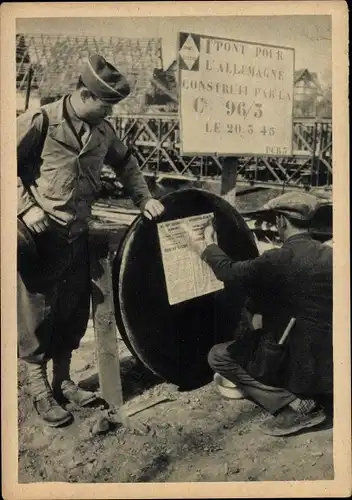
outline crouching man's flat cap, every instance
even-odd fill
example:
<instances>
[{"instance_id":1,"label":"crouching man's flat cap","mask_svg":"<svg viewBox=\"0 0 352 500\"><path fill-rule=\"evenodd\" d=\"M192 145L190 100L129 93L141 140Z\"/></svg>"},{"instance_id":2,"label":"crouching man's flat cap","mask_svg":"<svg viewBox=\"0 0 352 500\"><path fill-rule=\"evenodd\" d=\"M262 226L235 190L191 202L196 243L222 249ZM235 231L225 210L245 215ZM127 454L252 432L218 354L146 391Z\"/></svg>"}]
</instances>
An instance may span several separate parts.
<instances>
[{"instance_id":1,"label":"crouching man's flat cap","mask_svg":"<svg viewBox=\"0 0 352 500\"><path fill-rule=\"evenodd\" d=\"M288 192L269 201L264 207L264 209L268 209L281 214L295 220L304 221L310 221L321 204L318 198L310 194L303 192Z\"/></svg>"},{"instance_id":2,"label":"crouching man's flat cap","mask_svg":"<svg viewBox=\"0 0 352 500\"><path fill-rule=\"evenodd\" d=\"M96 97L102 100L113 104L117 103L129 95L131 89L125 77L113 66L105 60L102 56L96 54L91 56L90 56L82 72L81 77L83 83Z\"/></svg>"}]
</instances>

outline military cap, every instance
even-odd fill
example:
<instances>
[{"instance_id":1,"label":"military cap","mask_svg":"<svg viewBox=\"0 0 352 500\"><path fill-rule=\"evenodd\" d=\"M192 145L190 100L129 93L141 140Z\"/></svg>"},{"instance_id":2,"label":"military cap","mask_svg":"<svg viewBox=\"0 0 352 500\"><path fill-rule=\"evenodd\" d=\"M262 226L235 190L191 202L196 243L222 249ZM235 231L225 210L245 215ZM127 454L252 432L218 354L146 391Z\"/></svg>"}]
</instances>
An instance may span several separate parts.
<instances>
[{"instance_id":1,"label":"military cap","mask_svg":"<svg viewBox=\"0 0 352 500\"><path fill-rule=\"evenodd\" d=\"M288 192L269 201L264 207L264 209L268 209L286 216L290 219L301 221L310 221L321 204L318 198L308 193L302 192Z\"/></svg>"},{"instance_id":2,"label":"military cap","mask_svg":"<svg viewBox=\"0 0 352 500\"><path fill-rule=\"evenodd\" d=\"M95 54L90 56L81 74L81 79L84 85L98 98L114 105L129 95L131 89L129 84L124 76L113 66L109 63L101 55Z\"/></svg>"}]
</instances>

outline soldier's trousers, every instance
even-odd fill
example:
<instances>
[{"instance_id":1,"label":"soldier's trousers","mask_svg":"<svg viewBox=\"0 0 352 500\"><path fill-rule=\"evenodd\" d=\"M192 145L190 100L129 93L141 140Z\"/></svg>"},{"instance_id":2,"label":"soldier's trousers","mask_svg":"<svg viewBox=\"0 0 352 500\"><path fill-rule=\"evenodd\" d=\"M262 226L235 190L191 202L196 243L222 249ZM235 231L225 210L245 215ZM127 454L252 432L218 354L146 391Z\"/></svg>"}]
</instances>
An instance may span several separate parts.
<instances>
[{"instance_id":1,"label":"soldier's trousers","mask_svg":"<svg viewBox=\"0 0 352 500\"><path fill-rule=\"evenodd\" d=\"M258 404L269 412L273 414L296 399L296 396L285 389L266 385L250 376L241 366L234 361L227 347L234 343L231 341L215 345L210 351L208 357L208 361L212 369L238 386L248 397L251 400Z\"/></svg>"},{"instance_id":2,"label":"soldier's trousers","mask_svg":"<svg viewBox=\"0 0 352 500\"><path fill-rule=\"evenodd\" d=\"M64 351L76 349L86 330L89 317L90 301L90 290L88 240L87 233L72 242L68 242L52 230L33 236L24 225L19 223L18 227L17 294L18 354L20 358L32 363L38 363L51 359L54 355Z\"/></svg>"}]
</instances>

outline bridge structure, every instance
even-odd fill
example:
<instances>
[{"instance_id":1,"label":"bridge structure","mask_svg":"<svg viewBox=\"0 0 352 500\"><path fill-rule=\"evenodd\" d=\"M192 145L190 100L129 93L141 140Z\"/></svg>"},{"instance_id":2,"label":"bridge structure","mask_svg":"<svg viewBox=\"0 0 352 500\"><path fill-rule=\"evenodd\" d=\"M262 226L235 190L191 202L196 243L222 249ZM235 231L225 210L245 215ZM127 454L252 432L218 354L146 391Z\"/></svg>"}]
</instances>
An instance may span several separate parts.
<instances>
[{"instance_id":1,"label":"bridge structure","mask_svg":"<svg viewBox=\"0 0 352 500\"><path fill-rule=\"evenodd\" d=\"M220 182L227 158L216 156L182 156L180 146L180 132L176 101L174 112L158 112L157 107L148 105L146 97L154 84L161 85L157 75L162 72L163 64L161 38L140 39L111 37L97 38L90 36L33 35L19 32L16 36L16 86L18 95L25 95L25 110L31 99L40 101L44 98L56 99L74 88L81 68L91 53L97 51L114 63L126 74L132 89L131 95L115 107L111 120L120 138L129 145L139 160L141 169L146 176L155 178L159 183L165 180ZM332 187L332 119L293 118L293 154L289 157L248 156L237 159L237 186L278 187L284 189L315 189L330 191ZM162 84L162 91L167 92L166 84Z\"/></svg>"},{"instance_id":2,"label":"bridge structure","mask_svg":"<svg viewBox=\"0 0 352 500\"><path fill-rule=\"evenodd\" d=\"M250 156L237 158L236 198L254 191L269 189L281 192L296 190L310 191L324 199L324 207L317 221L317 226L313 231L319 239L326 240L332 238L332 120L300 118L293 120L293 155L286 157ZM222 184L225 164L228 171L230 158L218 156L183 156L180 147L181 142L178 113L164 114L122 115L111 118L118 135L138 158L140 167L146 177L150 177L160 184L166 179L169 186L174 181L215 183ZM272 244L279 241L274 221L265 221L257 210L249 210L246 212L241 212L252 231L260 240ZM102 217L108 205L95 207ZM114 209L112 206L105 214L111 217Z\"/></svg>"},{"instance_id":3,"label":"bridge structure","mask_svg":"<svg viewBox=\"0 0 352 500\"><path fill-rule=\"evenodd\" d=\"M237 177L237 185L297 189L310 189L330 191L332 187L332 125L331 120L318 120L302 118L293 120L293 156L285 157L251 156L238 158ZM167 114L121 115L111 118L119 136L132 150L139 160L140 167L145 176L154 177L159 183L164 179L195 181L220 182L225 158L218 156L182 156L180 145L180 134L178 113Z\"/></svg>"}]
</instances>

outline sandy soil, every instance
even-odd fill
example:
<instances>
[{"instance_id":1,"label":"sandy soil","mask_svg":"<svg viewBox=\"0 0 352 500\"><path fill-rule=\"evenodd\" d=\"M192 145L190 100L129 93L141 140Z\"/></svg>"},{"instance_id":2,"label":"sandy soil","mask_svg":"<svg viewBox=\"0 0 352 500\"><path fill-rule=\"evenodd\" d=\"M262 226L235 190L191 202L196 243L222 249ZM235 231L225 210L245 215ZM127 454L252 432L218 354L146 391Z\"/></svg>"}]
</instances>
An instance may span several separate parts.
<instances>
[{"instance_id":1,"label":"sandy soil","mask_svg":"<svg viewBox=\"0 0 352 500\"><path fill-rule=\"evenodd\" d=\"M192 392L179 392L176 387L158 379L135 360L120 339L121 368L125 407L162 397L170 399L131 417L149 426L149 432L145 435L139 435L117 425L105 434L92 435L90 429L105 412L102 407L85 409L71 408L75 417L74 423L67 427L59 429L46 428L37 417L26 389L25 370L23 364L19 361L19 415L19 482L24 483L42 481L87 482L156 482L235 481L328 480L334 478L331 424L322 429L286 438L275 438L261 434L257 428L258 424L267 417L266 413L247 400L226 400L219 394L212 383ZM73 378L84 387L99 391L98 379L95 358L93 330L91 324L80 348L73 356ZM239 210L257 209L269 199L278 194L274 189L238 198Z\"/></svg>"},{"instance_id":2,"label":"sandy soil","mask_svg":"<svg viewBox=\"0 0 352 500\"><path fill-rule=\"evenodd\" d=\"M227 400L218 394L213 383L191 392L179 392L176 387L159 380L134 359L120 340L122 379L125 407L162 396L170 399L131 417L147 425L150 432L144 435L136 434L118 425L105 434L91 435L90 428L105 411L100 407L83 409L73 408L75 419L71 425L60 429L52 429L44 426L37 418L26 390L25 367L19 362L19 483L52 481L100 483L105 482L161 482L303 480L333 479L332 432L331 425L319 430L285 438L278 438L262 435L257 429L258 424L267 416L262 410L247 400ZM95 360L93 331L90 327L80 349L74 354L73 365L74 379L84 387L99 390Z\"/></svg>"}]
</instances>

